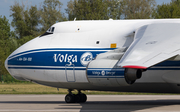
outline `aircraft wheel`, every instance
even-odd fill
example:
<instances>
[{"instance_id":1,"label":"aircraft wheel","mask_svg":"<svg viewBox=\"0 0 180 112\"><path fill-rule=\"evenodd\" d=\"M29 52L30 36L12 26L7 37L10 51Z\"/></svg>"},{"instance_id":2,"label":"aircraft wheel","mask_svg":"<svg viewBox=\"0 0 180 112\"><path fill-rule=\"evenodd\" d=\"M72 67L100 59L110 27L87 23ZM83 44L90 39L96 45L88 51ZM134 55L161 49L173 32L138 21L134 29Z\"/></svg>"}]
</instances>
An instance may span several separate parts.
<instances>
[{"instance_id":1,"label":"aircraft wheel","mask_svg":"<svg viewBox=\"0 0 180 112\"><path fill-rule=\"evenodd\" d=\"M87 99L87 98L86 94L82 93L80 94L81 96L81 103L85 103Z\"/></svg>"},{"instance_id":2,"label":"aircraft wheel","mask_svg":"<svg viewBox=\"0 0 180 112\"><path fill-rule=\"evenodd\" d=\"M87 96L85 94L81 93L80 94L76 94L75 97L75 102L78 103L85 103L87 99Z\"/></svg>"},{"instance_id":3,"label":"aircraft wheel","mask_svg":"<svg viewBox=\"0 0 180 112\"><path fill-rule=\"evenodd\" d=\"M75 101L76 103L80 103L82 99L81 96L81 94L76 94L75 97Z\"/></svg>"},{"instance_id":4,"label":"aircraft wheel","mask_svg":"<svg viewBox=\"0 0 180 112\"><path fill-rule=\"evenodd\" d=\"M67 94L65 97L66 104L67 103L74 103L75 101L75 97L74 96L76 95L72 94Z\"/></svg>"}]
</instances>

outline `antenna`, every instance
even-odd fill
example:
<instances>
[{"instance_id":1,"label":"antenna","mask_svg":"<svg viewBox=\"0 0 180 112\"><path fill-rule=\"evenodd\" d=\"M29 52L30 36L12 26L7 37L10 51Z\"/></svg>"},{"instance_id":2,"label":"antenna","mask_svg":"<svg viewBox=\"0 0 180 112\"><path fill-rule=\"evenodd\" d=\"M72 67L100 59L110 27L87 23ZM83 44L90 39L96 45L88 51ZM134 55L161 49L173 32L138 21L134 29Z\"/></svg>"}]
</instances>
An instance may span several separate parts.
<instances>
[{"instance_id":1,"label":"antenna","mask_svg":"<svg viewBox=\"0 0 180 112\"><path fill-rule=\"evenodd\" d=\"M74 21L76 21L76 18L74 18Z\"/></svg>"}]
</instances>

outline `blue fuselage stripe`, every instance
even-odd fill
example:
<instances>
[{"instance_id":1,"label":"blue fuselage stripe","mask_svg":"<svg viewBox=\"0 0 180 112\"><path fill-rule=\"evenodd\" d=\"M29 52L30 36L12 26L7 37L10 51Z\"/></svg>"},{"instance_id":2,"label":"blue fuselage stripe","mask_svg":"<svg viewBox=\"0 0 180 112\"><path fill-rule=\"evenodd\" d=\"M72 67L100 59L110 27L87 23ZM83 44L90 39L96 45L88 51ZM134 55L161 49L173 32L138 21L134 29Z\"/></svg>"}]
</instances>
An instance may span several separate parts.
<instances>
[{"instance_id":1,"label":"blue fuselage stripe","mask_svg":"<svg viewBox=\"0 0 180 112\"><path fill-rule=\"evenodd\" d=\"M86 68L54 68L40 67L8 67L8 69L39 69L52 70L86 70Z\"/></svg>"},{"instance_id":2,"label":"blue fuselage stripe","mask_svg":"<svg viewBox=\"0 0 180 112\"><path fill-rule=\"evenodd\" d=\"M104 51L113 50L116 48L50 48L48 49L38 49L26 51L15 54L9 57L10 58L14 57L15 56L27 53L35 52L44 51L83 51L81 50L86 51Z\"/></svg>"},{"instance_id":3,"label":"blue fuselage stripe","mask_svg":"<svg viewBox=\"0 0 180 112\"><path fill-rule=\"evenodd\" d=\"M66 66L71 64L75 66L85 67L87 63L86 62L82 63L82 59L84 61L89 61L96 57L97 54L103 53L113 49L108 48L104 49L106 48L99 49L101 48L87 49L82 49L78 48L80 49L44 49L32 50L20 53L14 55L9 57L8 60L8 65L23 66ZM86 55L88 54L89 52L89 55ZM84 56L84 57L81 56L85 55ZM85 54L86 52L87 54ZM58 51L59 50L61 51Z\"/></svg>"},{"instance_id":4,"label":"blue fuselage stripe","mask_svg":"<svg viewBox=\"0 0 180 112\"><path fill-rule=\"evenodd\" d=\"M16 54L9 57L8 63L9 69L39 69L58 70L65 70L65 66L66 67L71 64L74 66L74 70L87 70L84 68L76 68L79 67L85 67L87 66L82 63L81 63L83 58L85 60L86 60L95 58L97 55L98 54L106 52L110 50L114 50L114 48L71 48L52 48L48 49L39 49L31 50L19 53ZM180 70L180 61L166 61L152 67L147 70ZM91 57L85 56L87 57L82 58L82 55L87 52L90 52L92 55L92 57ZM58 68L54 66L61 66L61 68ZM73 68L68 68L69 70L72 69L73 71ZM119 69L120 71L122 70L123 72L123 69ZM49 68L46 66L50 66ZM94 70L96 69L91 69Z\"/></svg>"}]
</instances>

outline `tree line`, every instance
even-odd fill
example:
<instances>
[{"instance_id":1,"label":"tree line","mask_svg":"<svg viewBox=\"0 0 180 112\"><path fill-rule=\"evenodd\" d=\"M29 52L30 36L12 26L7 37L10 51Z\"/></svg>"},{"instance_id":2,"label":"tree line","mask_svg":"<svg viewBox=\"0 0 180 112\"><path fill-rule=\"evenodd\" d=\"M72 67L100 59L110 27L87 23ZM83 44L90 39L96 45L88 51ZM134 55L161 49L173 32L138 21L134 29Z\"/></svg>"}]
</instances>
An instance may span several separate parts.
<instances>
[{"instance_id":1,"label":"tree line","mask_svg":"<svg viewBox=\"0 0 180 112\"><path fill-rule=\"evenodd\" d=\"M70 0L67 4L66 14L62 13L61 8L63 4L58 0L44 0L42 4L32 6L22 2L20 3L16 1L14 3L10 8L11 13L10 17L14 18L10 24L9 21L4 15L4 17L0 16L0 76L3 75L8 74L4 66L5 59L17 48L26 42L44 33L49 27L55 23L63 21L70 21L75 19L78 20L107 20L111 18L115 20L124 19L148 19L171 18L180 18L180 0L172 0L170 3L166 4L157 5L155 0ZM10 25L13 27L14 31L12 31Z\"/></svg>"}]
</instances>

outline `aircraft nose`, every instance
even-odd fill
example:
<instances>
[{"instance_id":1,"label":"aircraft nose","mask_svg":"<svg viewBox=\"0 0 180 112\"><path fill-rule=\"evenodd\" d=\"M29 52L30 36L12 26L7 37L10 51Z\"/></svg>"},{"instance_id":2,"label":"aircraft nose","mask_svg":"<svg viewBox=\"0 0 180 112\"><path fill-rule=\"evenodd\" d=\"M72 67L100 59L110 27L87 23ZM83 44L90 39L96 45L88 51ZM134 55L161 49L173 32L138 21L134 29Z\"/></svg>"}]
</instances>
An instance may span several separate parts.
<instances>
[{"instance_id":1,"label":"aircraft nose","mask_svg":"<svg viewBox=\"0 0 180 112\"><path fill-rule=\"evenodd\" d=\"M24 81L30 79L32 79L32 73L34 73L34 70L33 72L29 71L30 69L28 68L33 68L30 66L33 66L38 60L39 62L39 57L37 58L36 52L38 52L38 49L41 48L43 49L44 46L42 45L48 45L47 43L50 41L44 42L42 38L37 37L32 40L26 43L18 48L13 52L9 55L9 57L5 60L4 65L7 70L11 76L18 80L22 80ZM40 39L43 44L38 44L40 43ZM31 67L28 67L29 66Z\"/></svg>"},{"instance_id":2,"label":"aircraft nose","mask_svg":"<svg viewBox=\"0 0 180 112\"><path fill-rule=\"evenodd\" d=\"M5 63L5 67L8 71L8 58L6 59L4 65Z\"/></svg>"},{"instance_id":3,"label":"aircraft nose","mask_svg":"<svg viewBox=\"0 0 180 112\"><path fill-rule=\"evenodd\" d=\"M5 67L10 74L12 76L16 79L21 80L33 80L39 78L36 74L37 74L36 70L34 70L35 67L40 66L44 64L44 61L41 60L41 58L44 58L44 50L45 48L45 51L49 44L49 40L53 39L52 38L48 38L46 39L37 37L32 40L26 43L18 48L11 54L9 56L5 61L4 63Z\"/></svg>"}]
</instances>

